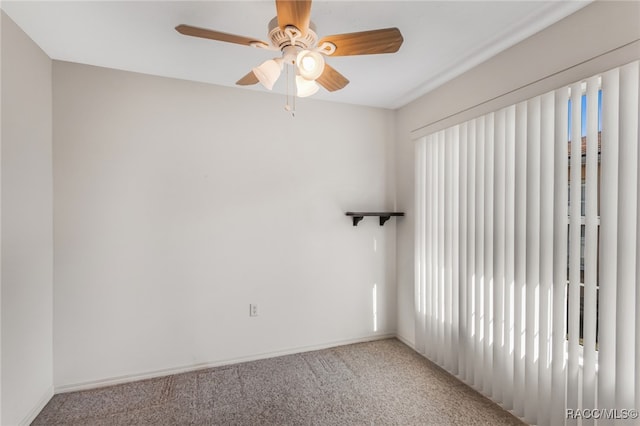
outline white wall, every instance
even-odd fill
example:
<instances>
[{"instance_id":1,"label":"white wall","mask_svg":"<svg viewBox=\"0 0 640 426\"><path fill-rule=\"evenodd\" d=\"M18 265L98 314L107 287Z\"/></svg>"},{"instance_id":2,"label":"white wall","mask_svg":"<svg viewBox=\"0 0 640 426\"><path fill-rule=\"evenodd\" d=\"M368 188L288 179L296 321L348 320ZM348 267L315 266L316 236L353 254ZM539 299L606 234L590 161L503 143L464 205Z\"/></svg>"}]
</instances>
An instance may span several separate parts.
<instances>
[{"instance_id":1,"label":"white wall","mask_svg":"<svg viewBox=\"0 0 640 426\"><path fill-rule=\"evenodd\" d=\"M393 208L393 165L394 115L392 111L299 99L295 119L283 110L285 97L54 61L54 222L55 226L54 373L56 389L66 390L123 377L135 377L163 370L234 360L394 333L396 316L395 261L395 218L381 228L374 219L366 219L354 228L344 211ZM259 304L259 317L249 318L249 303ZM374 328L373 288L377 290L376 324Z\"/></svg>"},{"instance_id":2,"label":"white wall","mask_svg":"<svg viewBox=\"0 0 640 426\"><path fill-rule=\"evenodd\" d=\"M2 70L1 121L2 125L1 170L2 237L1 242L1 337L2 355L1 364L2 410L1 423L6 426L30 421L53 394L52 343L52 302L53 247L52 206L52 62L2 11Z\"/></svg>"},{"instance_id":3,"label":"white wall","mask_svg":"<svg viewBox=\"0 0 640 426\"><path fill-rule=\"evenodd\" d=\"M414 242L413 237L414 213L414 140L418 137L565 85L640 57L640 25L640 2L597 1L509 49L397 111L397 146L396 155L397 203L407 209L407 218L397 225L397 260L398 336L409 343L414 345Z\"/></svg>"}]
</instances>

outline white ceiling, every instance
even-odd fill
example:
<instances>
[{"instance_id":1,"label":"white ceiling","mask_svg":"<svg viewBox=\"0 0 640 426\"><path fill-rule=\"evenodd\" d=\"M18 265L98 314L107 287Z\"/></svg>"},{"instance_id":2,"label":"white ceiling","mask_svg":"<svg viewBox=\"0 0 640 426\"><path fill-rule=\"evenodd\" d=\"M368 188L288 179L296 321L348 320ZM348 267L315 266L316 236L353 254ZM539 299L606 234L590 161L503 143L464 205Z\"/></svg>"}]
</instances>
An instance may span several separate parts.
<instances>
[{"instance_id":1,"label":"white ceiling","mask_svg":"<svg viewBox=\"0 0 640 426\"><path fill-rule=\"evenodd\" d=\"M274 52L238 45L180 35L173 28L181 23L267 40L267 23L276 15L274 0L256 1L2 1L1 7L52 59L61 60L234 87L235 82L253 67L274 56ZM393 109L400 107L503 50L585 6L589 1L318 1L312 5L312 16L319 36L398 26L405 40L397 54L328 58L328 62L352 82L341 91L330 93L322 89L313 98ZM287 87L282 76L274 88L274 92L284 93ZM266 90L258 84L242 90Z\"/></svg>"}]
</instances>

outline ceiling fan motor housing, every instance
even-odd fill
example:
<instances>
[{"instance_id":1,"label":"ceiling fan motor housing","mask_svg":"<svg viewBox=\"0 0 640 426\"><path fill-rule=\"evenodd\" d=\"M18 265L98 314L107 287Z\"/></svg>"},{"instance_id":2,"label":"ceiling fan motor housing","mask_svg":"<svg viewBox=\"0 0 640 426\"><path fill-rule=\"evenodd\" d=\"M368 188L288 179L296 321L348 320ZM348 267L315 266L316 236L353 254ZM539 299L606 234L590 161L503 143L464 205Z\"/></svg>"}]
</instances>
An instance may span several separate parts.
<instances>
[{"instance_id":1,"label":"ceiling fan motor housing","mask_svg":"<svg viewBox=\"0 0 640 426\"><path fill-rule=\"evenodd\" d=\"M307 34L303 36L300 30L294 26L287 26L284 30L278 26L278 18L274 17L270 22L268 27L269 31L269 37L273 46L283 51L286 47L293 46L303 49L310 49L314 48L318 40L315 24L310 22Z\"/></svg>"}]
</instances>

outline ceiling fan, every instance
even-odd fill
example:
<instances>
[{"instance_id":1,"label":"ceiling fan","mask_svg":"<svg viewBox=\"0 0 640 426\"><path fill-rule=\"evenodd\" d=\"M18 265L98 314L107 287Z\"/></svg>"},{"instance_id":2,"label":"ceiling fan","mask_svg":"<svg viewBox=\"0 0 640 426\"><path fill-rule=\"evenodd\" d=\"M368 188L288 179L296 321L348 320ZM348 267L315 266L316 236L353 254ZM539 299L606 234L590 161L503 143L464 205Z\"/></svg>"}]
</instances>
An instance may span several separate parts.
<instances>
[{"instance_id":1,"label":"ceiling fan","mask_svg":"<svg viewBox=\"0 0 640 426\"><path fill-rule=\"evenodd\" d=\"M237 85L252 85L259 82L271 91L285 64L291 65L295 68L296 93L298 97L310 96L318 91L320 85L330 92L343 89L350 81L324 61L324 56L349 56L388 53L397 52L402 44L403 38L398 28L389 28L327 36L319 39L316 33L316 28L310 18L312 0L276 0L277 15L268 25L268 35L270 42L250 38L182 24L174 28L181 34L282 52L281 56L269 60L254 68L246 75L236 82Z\"/></svg>"}]
</instances>

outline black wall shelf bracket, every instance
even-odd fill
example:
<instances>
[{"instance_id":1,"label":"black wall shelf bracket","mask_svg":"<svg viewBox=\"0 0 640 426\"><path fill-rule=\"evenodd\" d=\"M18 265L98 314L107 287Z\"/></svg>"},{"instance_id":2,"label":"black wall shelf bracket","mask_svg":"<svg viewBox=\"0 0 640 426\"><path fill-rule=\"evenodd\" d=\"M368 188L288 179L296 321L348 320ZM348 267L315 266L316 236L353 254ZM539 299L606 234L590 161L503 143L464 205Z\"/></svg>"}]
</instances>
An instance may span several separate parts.
<instances>
[{"instance_id":1,"label":"black wall shelf bracket","mask_svg":"<svg viewBox=\"0 0 640 426\"><path fill-rule=\"evenodd\" d=\"M353 226L357 226L360 221L366 216L375 216L379 217L379 222L380 226L383 226L385 222L389 220L393 216L404 216L404 212L346 212L346 216L352 217Z\"/></svg>"}]
</instances>

